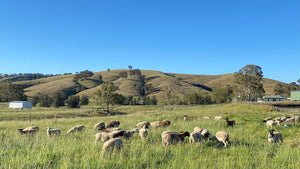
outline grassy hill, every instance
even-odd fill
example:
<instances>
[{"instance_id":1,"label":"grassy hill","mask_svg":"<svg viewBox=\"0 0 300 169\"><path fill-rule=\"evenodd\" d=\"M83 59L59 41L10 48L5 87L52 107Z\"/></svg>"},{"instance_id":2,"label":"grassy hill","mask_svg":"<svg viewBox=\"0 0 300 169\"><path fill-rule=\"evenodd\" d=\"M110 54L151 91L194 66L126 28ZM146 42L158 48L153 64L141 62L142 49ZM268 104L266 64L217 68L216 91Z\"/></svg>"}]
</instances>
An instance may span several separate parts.
<instances>
[{"instance_id":1,"label":"grassy hill","mask_svg":"<svg viewBox=\"0 0 300 169\"><path fill-rule=\"evenodd\" d=\"M37 93L52 94L58 91L64 91L68 93L83 95L92 96L94 92L100 88L101 80L100 82L99 76L101 75L103 81L112 81L118 88L118 93L124 95L137 95L135 88L142 84L135 76L129 76L126 78L122 78L118 75L122 72L127 71L130 71L126 69L117 69L117 70L94 72L93 76L86 80L73 81L74 75L63 75L25 81L13 82L27 87L25 89L25 94L29 96L35 96ZM188 93L197 92L209 92L213 89L219 87L224 87L229 84L229 85L234 86L235 82L234 74L212 75L196 75L182 74L168 73L152 70L141 70L141 74L145 76L144 80L145 84L152 85L155 89L154 91L148 94L148 96L155 95L159 99L163 98L166 91L171 90L173 94L180 97ZM274 94L273 90L276 84L281 82L275 80L264 78L264 88L266 92L266 95Z\"/></svg>"}]
</instances>

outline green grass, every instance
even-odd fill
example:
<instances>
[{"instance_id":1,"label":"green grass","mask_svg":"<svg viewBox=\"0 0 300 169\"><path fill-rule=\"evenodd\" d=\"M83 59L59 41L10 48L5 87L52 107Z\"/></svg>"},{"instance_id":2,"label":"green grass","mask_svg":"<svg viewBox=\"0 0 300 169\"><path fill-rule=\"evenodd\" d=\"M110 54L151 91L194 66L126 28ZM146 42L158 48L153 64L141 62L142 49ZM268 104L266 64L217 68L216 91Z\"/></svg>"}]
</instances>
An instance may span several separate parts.
<instances>
[{"instance_id":1,"label":"green grass","mask_svg":"<svg viewBox=\"0 0 300 169\"><path fill-rule=\"evenodd\" d=\"M79 111L75 109L60 109L32 110L32 117L37 116L40 118L17 120L6 119L6 117L17 116L23 111L15 112L2 107L0 113L0 157L0 168L156 168L185 168L189 169L200 168L298 168L300 155L299 145L300 141L299 126L288 128L274 127L275 131L279 131L283 134L284 140L284 144L274 146L267 142L267 126L260 121L266 117L277 117L285 115L293 115L289 113L276 112L267 106L261 106L233 104L223 105L191 106L175 106L171 107L157 106L126 106L116 107L115 110L124 114L122 115L95 117L70 117L66 115L68 111ZM102 157L101 151L103 143L94 144L94 135L98 132L93 130L93 125L101 121L108 122L112 120L119 120L121 123L120 128L125 129L130 129L135 128L135 124L141 121L147 121L151 122L168 118L171 122L171 126L165 128L149 129L149 136L147 140L141 140L137 134L133 136L130 140L123 140L124 146L120 152L115 151ZM185 130L191 132L195 126L209 129L213 135L218 131L223 130L228 132L230 136L230 143L228 148L224 148L222 144L210 141L206 143L189 145L187 137L184 144L172 145L166 148L162 147L160 133L166 130L180 131ZM36 125L40 127L40 131L35 136L20 136L17 131L18 128L23 128L30 125ZM205 120L201 117L208 116L214 118L217 114L236 121L236 127L226 127L224 118L217 122L215 119ZM63 134L59 137L48 138L46 134L46 129L47 125L53 128L60 128ZM76 133L68 137L66 133L73 125L85 124L86 128L82 133ZM56 113L61 117L56 119L47 117ZM182 121L185 114L189 116L190 120L186 122ZM91 107L87 107L80 110L91 109ZM7 115L6 111L13 115ZM25 113L29 113L28 109Z\"/></svg>"}]
</instances>

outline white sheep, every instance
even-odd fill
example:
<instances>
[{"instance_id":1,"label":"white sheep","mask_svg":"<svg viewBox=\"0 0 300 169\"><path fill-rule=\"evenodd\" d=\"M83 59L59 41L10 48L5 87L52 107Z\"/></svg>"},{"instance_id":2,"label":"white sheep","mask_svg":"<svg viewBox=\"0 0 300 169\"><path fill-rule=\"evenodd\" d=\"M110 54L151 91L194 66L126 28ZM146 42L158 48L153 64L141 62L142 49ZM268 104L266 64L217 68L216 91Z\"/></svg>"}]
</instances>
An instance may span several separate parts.
<instances>
[{"instance_id":1,"label":"white sheep","mask_svg":"<svg viewBox=\"0 0 300 169\"><path fill-rule=\"evenodd\" d=\"M281 133L279 132L273 132L276 130L272 129L267 131L269 131L268 137L268 141L272 143L273 143L273 146L276 142L277 143L279 144L279 140L280 140L282 144L283 142L283 138Z\"/></svg>"},{"instance_id":2,"label":"white sheep","mask_svg":"<svg viewBox=\"0 0 300 169\"><path fill-rule=\"evenodd\" d=\"M148 132L147 128L148 130L148 125L144 125L143 128L140 129L139 134L142 139L144 139L148 136Z\"/></svg>"},{"instance_id":3,"label":"white sheep","mask_svg":"<svg viewBox=\"0 0 300 169\"><path fill-rule=\"evenodd\" d=\"M95 124L93 128L95 129L93 130L98 130L102 128L105 128L105 122L100 122L96 124Z\"/></svg>"},{"instance_id":4,"label":"white sheep","mask_svg":"<svg viewBox=\"0 0 300 169\"><path fill-rule=\"evenodd\" d=\"M218 131L215 136L213 136L212 140L214 141L216 140L223 143L225 148L228 146L229 140L229 136L227 132L223 131Z\"/></svg>"},{"instance_id":5,"label":"white sheep","mask_svg":"<svg viewBox=\"0 0 300 169\"><path fill-rule=\"evenodd\" d=\"M49 127L47 127L47 136L52 136L53 135L60 136L61 134L61 130L59 129L53 129Z\"/></svg>"},{"instance_id":6,"label":"white sheep","mask_svg":"<svg viewBox=\"0 0 300 169\"><path fill-rule=\"evenodd\" d=\"M222 119L222 116L215 116L215 120L219 120Z\"/></svg>"},{"instance_id":7,"label":"white sheep","mask_svg":"<svg viewBox=\"0 0 300 169\"><path fill-rule=\"evenodd\" d=\"M273 120L268 120L267 122L266 120L266 125L267 127L271 127L275 125L278 125L278 123Z\"/></svg>"},{"instance_id":8,"label":"white sheep","mask_svg":"<svg viewBox=\"0 0 300 169\"><path fill-rule=\"evenodd\" d=\"M114 138L121 137L123 136L125 132L124 130L119 130L121 131L113 131L112 133L102 132L95 134L95 143L100 142L98 141L105 142L109 140Z\"/></svg>"},{"instance_id":9,"label":"white sheep","mask_svg":"<svg viewBox=\"0 0 300 169\"><path fill-rule=\"evenodd\" d=\"M160 121L155 121L150 123L151 127L155 128L158 127L159 127Z\"/></svg>"},{"instance_id":10,"label":"white sheep","mask_svg":"<svg viewBox=\"0 0 300 169\"><path fill-rule=\"evenodd\" d=\"M20 134L23 134L21 135L26 134L26 135L29 134L33 134L37 132L38 130L39 132L39 127L35 126L30 126L28 127L27 127L24 129L19 128L18 130Z\"/></svg>"},{"instance_id":11,"label":"white sheep","mask_svg":"<svg viewBox=\"0 0 300 169\"><path fill-rule=\"evenodd\" d=\"M201 118L208 120L212 118L208 116L207 116L203 117Z\"/></svg>"},{"instance_id":12,"label":"white sheep","mask_svg":"<svg viewBox=\"0 0 300 169\"><path fill-rule=\"evenodd\" d=\"M119 150L123 147L123 143L122 139L118 138L114 138L109 140L103 144L102 153L103 154L109 151L115 150L113 149Z\"/></svg>"},{"instance_id":13,"label":"white sheep","mask_svg":"<svg viewBox=\"0 0 300 169\"><path fill-rule=\"evenodd\" d=\"M188 116L186 114L184 117L184 121L187 121L188 120Z\"/></svg>"},{"instance_id":14,"label":"white sheep","mask_svg":"<svg viewBox=\"0 0 300 169\"><path fill-rule=\"evenodd\" d=\"M83 125L77 125L79 126L75 126L70 129L67 133L68 135L75 132L80 131L81 131L86 127Z\"/></svg>"},{"instance_id":15,"label":"white sheep","mask_svg":"<svg viewBox=\"0 0 300 169\"><path fill-rule=\"evenodd\" d=\"M201 133L203 129L201 129L201 128L197 126L198 127L195 127L193 131L196 132L200 132Z\"/></svg>"}]
</instances>

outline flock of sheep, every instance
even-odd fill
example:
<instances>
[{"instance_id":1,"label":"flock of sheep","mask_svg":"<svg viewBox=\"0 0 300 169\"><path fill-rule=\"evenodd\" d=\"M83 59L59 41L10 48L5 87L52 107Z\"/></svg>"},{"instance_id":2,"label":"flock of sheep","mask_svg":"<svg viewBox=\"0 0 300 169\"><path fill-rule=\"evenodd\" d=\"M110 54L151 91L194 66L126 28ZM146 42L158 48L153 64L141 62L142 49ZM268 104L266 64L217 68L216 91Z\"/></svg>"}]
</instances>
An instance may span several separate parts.
<instances>
[{"instance_id":1,"label":"flock of sheep","mask_svg":"<svg viewBox=\"0 0 300 169\"><path fill-rule=\"evenodd\" d=\"M119 128L120 122L118 121L113 121L109 122L105 127L105 122L100 122L94 125L94 130L99 130L100 132L95 135L95 145L99 142L103 142L102 153L115 149L119 150L123 147L123 143L122 139L130 139L137 132L142 139L146 139L148 136L148 132L149 126L153 127L153 128L170 126L171 122L168 120L164 120L162 121L155 121L151 123L146 121L137 123L135 128L131 130L124 130ZM195 127L193 131L190 133L187 131L165 131L161 133L162 143L165 147L171 144L183 143L187 136L191 145L195 143L205 142L209 141L211 135L209 129L202 129L199 127ZM219 131L212 137L212 141L217 141L223 143L225 148L228 147L229 141L229 134L224 131ZM274 144L279 142L283 143L283 138L281 132L276 132L272 129L273 130L269 130L268 141ZM33 134L39 131L39 127L35 126L30 126L23 129L17 129L21 135ZM291 118L285 117L286 118L277 118L273 120L270 117L262 121L266 122L267 126L271 126L275 123L278 124L278 121L285 121ZM53 129L47 126L46 130L48 136L61 136L61 129ZM68 130L67 134L69 135L73 133L82 131L86 127L83 125L75 126ZM231 127L235 126L235 121L230 121L226 117L226 125ZM185 115L183 120L188 122L188 116ZM220 120L223 116L216 116L215 119ZM203 119L210 119L210 117L206 117ZM270 121L272 121L272 125L269 125Z\"/></svg>"}]
</instances>

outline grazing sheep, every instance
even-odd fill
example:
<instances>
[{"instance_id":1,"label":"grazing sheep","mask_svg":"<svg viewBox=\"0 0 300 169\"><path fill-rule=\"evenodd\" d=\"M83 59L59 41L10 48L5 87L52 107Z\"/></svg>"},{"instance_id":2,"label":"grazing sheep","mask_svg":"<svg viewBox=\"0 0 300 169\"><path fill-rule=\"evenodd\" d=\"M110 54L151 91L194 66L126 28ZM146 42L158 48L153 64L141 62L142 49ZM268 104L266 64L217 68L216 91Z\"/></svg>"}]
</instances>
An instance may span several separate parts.
<instances>
[{"instance_id":1,"label":"grazing sheep","mask_svg":"<svg viewBox=\"0 0 300 169\"><path fill-rule=\"evenodd\" d=\"M170 144L184 143L184 139L187 135L189 137L190 135L188 131L175 132L169 131L167 131L162 133L162 142L165 147L166 147Z\"/></svg>"},{"instance_id":2,"label":"grazing sheep","mask_svg":"<svg viewBox=\"0 0 300 169\"><path fill-rule=\"evenodd\" d=\"M228 146L229 140L229 136L227 132L223 131L218 131L215 136L213 136L212 140L214 141L216 140L223 143L225 148Z\"/></svg>"},{"instance_id":3,"label":"grazing sheep","mask_svg":"<svg viewBox=\"0 0 300 169\"><path fill-rule=\"evenodd\" d=\"M201 133L203 140L208 141L210 136L210 134L209 130L205 129L204 128L201 132Z\"/></svg>"},{"instance_id":4,"label":"grazing sheep","mask_svg":"<svg viewBox=\"0 0 300 169\"><path fill-rule=\"evenodd\" d=\"M119 130L121 131L115 131L111 133L101 132L96 134L95 137L95 143L99 142L99 141L103 142L107 142L105 141L115 138L124 136L125 131L123 130Z\"/></svg>"},{"instance_id":5,"label":"grazing sheep","mask_svg":"<svg viewBox=\"0 0 300 169\"><path fill-rule=\"evenodd\" d=\"M118 127L119 127L120 123L119 121L112 121L107 124L107 128Z\"/></svg>"},{"instance_id":6,"label":"grazing sheep","mask_svg":"<svg viewBox=\"0 0 300 169\"><path fill-rule=\"evenodd\" d=\"M201 134L202 130L200 127L195 127L193 131L196 132L200 132Z\"/></svg>"},{"instance_id":7,"label":"grazing sheep","mask_svg":"<svg viewBox=\"0 0 300 169\"><path fill-rule=\"evenodd\" d=\"M263 120L261 121L264 123L265 123L270 120L272 120L272 117L268 117Z\"/></svg>"},{"instance_id":8,"label":"grazing sheep","mask_svg":"<svg viewBox=\"0 0 300 169\"><path fill-rule=\"evenodd\" d=\"M61 130L59 129L52 129L49 127L47 127L47 135L50 136L54 135L59 136L61 135Z\"/></svg>"},{"instance_id":9,"label":"grazing sheep","mask_svg":"<svg viewBox=\"0 0 300 169\"><path fill-rule=\"evenodd\" d=\"M81 131L86 127L83 125L77 125L79 126L75 126L68 130L67 134L69 135L70 134L76 132Z\"/></svg>"},{"instance_id":10,"label":"grazing sheep","mask_svg":"<svg viewBox=\"0 0 300 169\"><path fill-rule=\"evenodd\" d=\"M33 134L37 132L38 130L39 132L39 127L35 126L30 126L28 127L27 127L24 129L19 128L18 130L21 135L26 134L26 135L29 134Z\"/></svg>"},{"instance_id":11,"label":"grazing sheep","mask_svg":"<svg viewBox=\"0 0 300 169\"><path fill-rule=\"evenodd\" d=\"M102 127L97 130L99 130L103 132L111 133L111 132L115 131L119 131L122 129L118 128L106 128Z\"/></svg>"},{"instance_id":12,"label":"grazing sheep","mask_svg":"<svg viewBox=\"0 0 300 169\"><path fill-rule=\"evenodd\" d=\"M151 126L149 125L151 124L147 121L143 122L140 122L136 124L136 127L141 128L145 125Z\"/></svg>"},{"instance_id":13,"label":"grazing sheep","mask_svg":"<svg viewBox=\"0 0 300 169\"><path fill-rule=\"evenodd\" d=\"M235 124L235 121L229 121L227 116L226 121L226 125L228 126L232 126L232 128Z\"/></svg>"},{"instance_id":14,"label":"grazing sheep","mask_svg":"<svg viewBox=\"0 0 300 169\"><path fill-rule=\"evenodd\" d=\"M171 122L168 120L165 120L161 121L158 125L158 127L161 127L170 126Z\"/></svg>"},{"instance_id":15,"label":"grazing sheep","mask_svg":"<svg viewBox=\"0 0 300 169\"><path fill-rule=\"evenodd\" d=\"M143 128L140 129L139 134L142 139L144 139L148 136L148 132L147 128L148 130L148 125L144 125Z\"/></svg>"},{"instance_id":16,"label":"grazing sheep","mask_svg":"<svg viewBox=\"0 0 300 169\"><path fill-rule=\"evenodd\" d=\"M279 132L273 132L276 130L272 129L271 130L267 130L269 131L268 140L269 142L273 143L273 146L276 142L277 143L279 144L279 140L280 140L282 144L283 142L283 138L281 133Z\"/></svg>"},{"instance_id":17,"label":"grazing sheep","mask_svg":"<svg viewBox=\"0 0 300 169\"><path fill-rule=\"evenodd\" d=\"M208 116L207 116L203 117L201 118L208 120L212 118Z\"/></svg>"},{"instance_id":18,"label":"grazing sheep","mask_svg":"<svg viewBox=\"0 0 300 169\"><path fill-rule=\"evenodd\" d=\"M119 150L123 147L123 143L122 139L118 138L114 138L109 140L103 144L102 153L103 154L109 151L115 150L113 149Z\"/></svg>"},{"instance_id":19,"label":"grazing sheep","mask_svg":"<svg viewBox=\"0 0 300 169\"><path fill-rule=\"evenodd\" d=\"M135 133L139 133L139 130L138 129L134 129L132 130L125 130L124 134L123 135L124 138L127 139L131 138Z\"/></svg>"},{"instance_id":20,"label":"grazing sheep","mask_svg":"<svg viewBox=\"0 0 300 169\"><path fill-rule=\"evenodd\" d=\"M222 119L222 116L215 116L215 120L219 120Z\"/></svg>"},{"instance_id":21,"label":"grazing sheep","mask_svg":"<svg viewBox=\"0 0 300 169\"><path fill-rule=\"evenodd\" d=\"M188 120L188 116L186 114L184 117L184 121L187 121Z\"/></svg>"},{"instance_id":22,"label":"grazing sheep","mask_svg":"<svg viewBox=\"0 0 300 169\"><path fill-rule=\"evenodd\" d=\"M266 123L267 128L268 127L271 127L278 124L278 122L276 122L273 120L268 120Z\"/></svg>"},{"instance_id":23,"label":"grazing sheep","mask_svg":"<svg viewBox=\"0 0 300 169\"><path fill-rule=\"evenodd\" d=\"M158 127L159 127L159 125L160 121L155 121L150 123L151 127L155 128Z\"/></svg>"},{"instance_id":24,"label":"grazing sheep","mask_svg":"<svg viewBox=\"0 0 300 169\"><path fill-rule=\"evenodd\" d=\"M99 130L101 128L105 128L105 123L104 122L100 122L96 124L95 124L93 128L95 130Z\"/></svg>"},{"instance_id":25,"label":"grazing sheep","mask_svg":"<svg viewBox=\"0 0 300 169\"><path fill-rule=\"evenodd\" d=\"M189 140L190 144L197 143L195 142L199 142L203 139L202 138L201 132L196 131L192 131L194 132L190 133Z\"/></svg>"}]
</instances>

